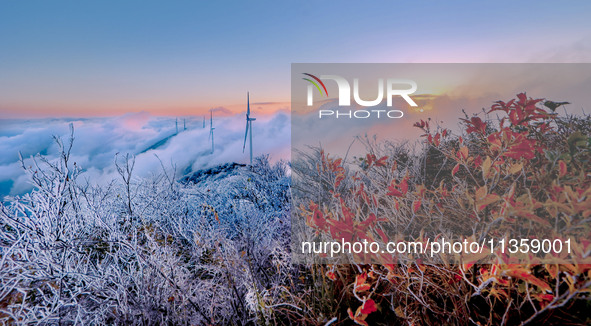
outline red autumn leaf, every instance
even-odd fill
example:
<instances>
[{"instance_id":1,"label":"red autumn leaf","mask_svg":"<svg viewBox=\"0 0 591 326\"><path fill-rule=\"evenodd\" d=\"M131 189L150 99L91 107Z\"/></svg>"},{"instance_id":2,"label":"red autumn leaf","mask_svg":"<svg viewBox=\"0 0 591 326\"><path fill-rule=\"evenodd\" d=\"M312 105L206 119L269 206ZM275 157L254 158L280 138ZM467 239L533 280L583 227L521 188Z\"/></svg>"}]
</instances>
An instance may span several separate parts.
<instances>
[{"instance_id":1,"label":"red autumn leaf","mask_svg":"<svg viewBox=\"0 0 591 326\"><path fill-rule=\"evenodd\" d=\"M527 160L533 159L535 155L534 151L535 149L535 140L526 139L523 135L519 134L516 138L514 144L508 148L507 152L504 153L504 156L512 158L516 160L523 158Z\"/></svg>"},{"instance_id":2,"label":"red autumn leaf","mask_svg":"<svg viewBox=\"0 0 591 326\"><path fill-rule=\"evenodd\" d=\"M353 237L355 233L354 226L350 224L339 221L333 220L328 221L331 226L329 230L330 230L331 236L335 239L344 239L344 241L352 241Z\"/></svg>"},{"instance_id":3,"label":"red autumn leaf","mask_svg":"<svg viewBox=\"0 0 591 326\"><path fill-rule=\"evenodd\" d=\"M367 230L368 227L370 227L374 226L377 220L377 219L375 215L376 214L370 213L368 217L363 221L360 223L359 224L361 230L359 231L363 231Z\"/></svg>"},{"instance_id":4,"label":"red autumn leaf","mask_svg":"<svg viewBox=\"0 0 591 326\"><path fill-rule=\"evenodd\" d=\"M457 153L457 157L462 160L466 160L468 158L469 152L468 148L466 146L462 146Z\"/></svg>"},{"instance_id":5,"label":"red autumn leaf","mask_svg":"<svg viewBox=\"0 0 591 326\"><path fill-rule=\"evenodd\" d=\"M532 284L536 286L545 291L551 291L551 287L547 283L540 279L532 275L530 270L524 268L518 267L520 268L510 269L506 271L507 275L517 279L519 279Z\"/></svg>"},{"instance_id":6,"label":"red autumn leaf","mask_svg":"<svg viewBox=\"0 0 591 326\"><path fill-rule=\"evenodd\" d=\"M355 291L358 292L363 292L367 291L371 288L370 284L366 283L363 283L363 284L356 286L355 287Z\"/></svg>"},{"instance_id":7,"label":"red autumn leaf","mask_svg":"<svg viewBox=\"0 0 591 326\"><path fill-rule=\"evenodd\" d=\"M366 203L369 204L370 204L370 202L369 197L367 193L364 189L364 183L361 183L359 189L356 193L357 196L361 196Z\"/></svg>"},{"instance_id":8,"label":"red autumn leaf","mask_svg":"<svg viewBox=\"0 0 591 326\"><path fill-rule=\"evenodd\" d=\"M353 221L354 215L351 211L347 206L343 198L340 198L340 204L343 215L344 224L345 223L351 225L352 225Z\"/></svg>"},{"instance_id":9,"label":"red autumn leaf","mask_svg":"<svg viewBox=\"0 0 591 326\"><path fill-rule=\"evenodd\" d=\"M493 151L497 151L501 149L502 147L502 143L501 141L499 132L491 134L487 138L487 140L490 145L489 148Z\"/></svg>"},{"instance_id":10,"label":"red autumn leaf","mask_svg":"<svg viewBox=\"0 0 591 326\"><path fill-rule=\"evenodd\" d=\"M345 176L343 172L340 172L336 174L334 186L335 189L339 186L342 180L344 180Z\"/></svg>"},{"instance_id":11,"label":"red autumn leaf","mask_svg":"<svg viewBox=\"0 0 591 326\"><path fill-rule=\"evenodd\" d=\"M355 285L356 286L363 284L367 279L367 273L365 272L361 274L356 276Z\"/></svg>"},{"instance_id":12,"label":"red autumn leaf","mask_svg":"<svg viewBox=\"0 0 591 326\"><path fill-rule=\"evenodd\" d=\"M333 171L337 169L337 167L339 167L342 161L342 160L343 159L339 158L337 159L333 162L331 167L333 168Z\"/></svg>"},{"instance_id":13,"label":"red autumn leaf","mask_svg":"<svg viewBox=\"0 0 591 326\"><path fill-rule=\"evenodd\" d=\"M468 134L476 132L478 133L485 134L486 130L487 124L480 119L482 118L477 117L473 117L469 120L465 119L460 119L465 122L468 127L466 131Z\"/></svg>"},{"instance_id":14,"label":"red autumn leaf","mask_svg":"<svg viewBox=\"0 0 591 326\"><path fill-rule=\"evenodd\" d=\"M421 118L420 122L416 122L413 126L418 128L423 129L426 127L428 128L428 123L424 121Z\"/></svg>"},{"instance_id":15,"label":"red autumn leaf","mask_svg":"<svg viewBox=\"0 0 591 326\"><path fill-rule=\"evenodd\" d=\"M386 194L390 196L401 197L403 196L402 192L401 192L397 189L394 187L390 186L389 185L388 190L391 190Z\"/></svg>"},{"instance_id":16,"label":"red autumn leaf","mask_svg":"<svg viewBox=\"0 0 591 326\"><path fill-rule=\"evenodd\" d=\"M565 162L561 160L558 162L559 168L559 177L564 177L567 173L567 166Z\"/></svg>"},{"instance_id":17,"label":"red autumn leaf","mask_svg":"<svg viewBox=\"0 0 591 326\"><path fill-rule=\"evenodd\" d=\"M474 262L469 262L464 264L463 263L463 267L464 271L468 271L474 264Z\"/></svg>"},{"instance_id":18,"label":"red autumn leaf","mask_svg":"<svg viewBox=\"0 0 591 326\"><path fill-rule=\"evenodd\" d=\"M527 97L525 92L517 94L517 96L519 100L518 104L523 106L525 105L527 101Z\"/></svg>"},{"instance_id":19,"label":"red autumn leaf","mask_svg":"<svg viewBox=\"0 0 591 326\"><path fill-rule=\"evenodd\" d=\"M413 208L413 212L416 213L419 209L421 206L421 200L419 199L412 202L414 203L412 204Z\"/></svg>"},{"instance_id":20,"label":"red autumn leaf","mask_svg":"<svg viewBox=\"0 0 591 326\"><path fill-rule=\"evenodd\" d=\"M491 268L491 275L495 275L497 274L499 270L499 266L497 264L493 264Z\"/></svg>"},{"instance_id":21,"label":"red autumn leaf","mask_svg":"<svg viewBox=\"0 0 591 326\"><path fill-rule=\"evenodd\" d=\"M362 314L369 314L373 312L377 311L377 307L375 303L372 299L368 299L362 306L361 311Z\"/></svg>"},{"instance_id":22,"label":"red autumn leaf","mask_svg":"<svg viewBox=\"0 0 591 326\"><path fill-rule=\"evenodd\" d=\"M330 280L335 281L337 277L336 278L336 274L332 271L328 271L326 274L326 275Z\"/></svg>"},{"instance_id":23,"label":"red autumn leaf","mask_svg":"<svg viewBox=\"0 0 591 326\"><path fill-rule=\"evenodd\" d=\"M540 301L545 301L549 302L553 300L554 299L554 295L552 294L539 294L538 297L539 300L540 298Z\"/></svg>"},{"instance_id":24,"label":"red autumn leaf","mask_svg":"<svg viewBox=\"0 0 591 326\"><path fill-rule=\"evenodd\" d=\"M482 162L482 158L479 154L473 161L473 164L475 168L479 168L481 166Z\"/></svg>"},{"instance_id":25,"label":"red autumn leaf","mask_svg":"<svg viewBox=\"0 0 591 326\"><path fill-rule=\"evenodd\" d=\"M323 231L325 231L327 227L327 221L324 217L321 211L319 210L317 205L311 205L312 210L314 211L310 214L308 216L307 222L309 226L315 227Z\"/></svg>"},{"instance_id":26,"label":"red autumn leaf","mask_svg":"<svg viewBox=\"0 0 591 326\"><path fill-rule=\"evenodd\" d=\"M376 231L380 237L383 242L386 243L388 242L388 238L384 232L380 229L376 229Z\"/></svg>"},{"instance_id":27,"label":"red autumn leaf","mask_svg":"<svg viewBox=\"0 0 591 326\"><path fill-rule=\"evenodd\" d=\"M389 158L386 156L384 156L382 157L375 162L375 165L379 167L384 166L385 166L386 160Z\"/></svg>"},{"instance_id":28,"label":"red autumn leaf","mask_svg":"<svg viewBox=\"0 0 591 326\"><path fill-rule=\"evenodd\" d=\"M498 101L494 103L497 103L493 105L488 113L499 110L506 112L508 112L513 105L515 101L515 99L513 99L506 103L503 101Z\"/></svg>"},{"instance_id":29,"label":"red autumn leaf","mask_svg":"<svg viewBox=\"0 0 591 326\"><path fill-rule=\"evenodd\" d=\"M440 144L440 140L441 136L440 133L436 133L435 138L434 136L433 142L434 146L439 146Z\"/></svg>"},{"instance_id":30,"label":"red autumn leaf","mask_svg":"<svg viewBox=\"0 0 591 326\"><path fill-rule=\"evenodd\" d=\"M497 202L499 199L500 201L500 196L499 196L495 194L490 194L488 195L487 195L483 198L479 200L477 200L476 205L477 207L477 211L481 211L487 206L492 203Z\"/></svg>"},{"instance_id":31,"label":"red autumn leaf","mask_svg":"<svg viewBox=\"0 0 591 326\"><path fill-rule=\"evenodd\" d=\"M390 196L401 197L407 193L408 189L408 177L405 177L400 184L396 185L394 179L392 182L390 186L388 187L389 193L386 194Z\"/></svg>"},{"instance_id":32,"label":"red autumn leaf","mask_svg":"<svg viewBox=\"0 0 591 326\"><path fill-rule=\"evenodd\" d=\"M455 175L459 170L460 166L459 162L458 164L456 164L452 171L452 176L456 176Z\"/></svg>"},{"instance_id":33,"label":"red autumn leaf","mask_svg":"<svg viewBox=\"0 0 591 326\"><path fill-rule=\"evenodd\" d=\"M350 308L348 308L347 313L348 311L349 318L353 320L356 324L364 326L368 326L368 323L363 320L367 317L366 315L362 315L358 317L354 315Z\"/></svg>"},{"instance_id":34,"label":"red autumn leaf","mask_svg":"<svg viewBox=\"0 0 591 326\"><path fill-rule=\"evenodd\" d=\"M353 313L351 309L352 308L348 308L347 312L349 317L349 318L353 319L355 318Z\"/></svg>"},{"instance_id":35,"label":"red autumn leaf","mask_svg":"<svg viewBox=\"0 0 591 326\"><path fill-rule=\"evenodd\" d=\"M532 296L540 302L541 309L542 308L544 308L554 300L554 296L555 295L551 294L539 293L541 294L534 295Z\"/></svg>"},{"instance_id":36,"label":"red autumn leaf","mask_svg":"<svg viewBox=\"0 0 591 326\"><path fill-rule=\"evenodd\" d=\"M400 190L405 194L407 193L408 189L408 177L405 177L402 181L399 186Z\"/></svg>"}]
</instances>

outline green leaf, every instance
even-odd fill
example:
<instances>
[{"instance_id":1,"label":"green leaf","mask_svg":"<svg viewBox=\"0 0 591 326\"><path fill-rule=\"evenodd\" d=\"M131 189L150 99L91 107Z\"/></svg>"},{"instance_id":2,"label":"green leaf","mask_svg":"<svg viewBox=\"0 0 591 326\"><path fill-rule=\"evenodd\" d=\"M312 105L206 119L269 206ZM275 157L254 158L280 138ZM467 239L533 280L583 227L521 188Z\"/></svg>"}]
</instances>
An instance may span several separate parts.
<instances>
[{"instance_id":1,"label":"green leaf","mask_svg":"<svg viewBox=\"0 0 591 326\"><path fill-rule=\"evenodd\" d=\"M581 132L577 131L570 135L567 141L571 151L579 147L585 146L585 144L587 141L587 137L584 136Z\"/></svg>"},{"instance_id":2,"label":"green leaf","mask_svg":"<svg viewBox=\"0 0 591 326\"><path fill-rule=\"evenodd\" d=\"M572 157L569 153L566 153L562 154L557 158L560 159L564 161L566 162L564 163L570 163L572 159Z\"/></svg>"}]
</instances>

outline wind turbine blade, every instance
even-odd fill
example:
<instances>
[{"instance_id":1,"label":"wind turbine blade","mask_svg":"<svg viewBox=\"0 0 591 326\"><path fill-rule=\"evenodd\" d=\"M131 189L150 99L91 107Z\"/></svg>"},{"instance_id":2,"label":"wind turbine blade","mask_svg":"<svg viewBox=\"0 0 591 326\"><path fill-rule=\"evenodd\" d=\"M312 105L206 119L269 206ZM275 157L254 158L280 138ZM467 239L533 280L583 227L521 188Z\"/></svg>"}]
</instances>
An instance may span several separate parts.
<instances>
[{"instance_id":1,"label":"wind turbine blade","mask_svg":"<svg viewBox=\"0 0 591 326\"><path fill-rule=\"evenodd\" d=\"M247 92L247 119L249 118L250 114L249 96L249 92Z\"/></svg>"},{"instance_id":2,"label":"wind turbine blade","mask_svg":"<svg viewBox=\"0 0 591 326\"><path fill-rule=\"evenodd\" d=\"M244 152L246 143L248 134L249 124L248 117L246 121L246 126L244 142L243 147L243 154Z\"/></svg>"}]
</instances>

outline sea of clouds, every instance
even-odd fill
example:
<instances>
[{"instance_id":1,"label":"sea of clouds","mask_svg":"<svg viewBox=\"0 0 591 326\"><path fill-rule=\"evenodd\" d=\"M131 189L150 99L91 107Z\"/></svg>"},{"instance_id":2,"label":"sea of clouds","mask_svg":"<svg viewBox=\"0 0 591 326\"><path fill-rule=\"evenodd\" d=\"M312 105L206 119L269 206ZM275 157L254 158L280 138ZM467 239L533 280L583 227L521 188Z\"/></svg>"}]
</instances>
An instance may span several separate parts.
<instances>
[{"instance_id":1,"label":"sea of clouds","mask_svg":"<svg viewBox=\"0 0 591 326\"><path fill-rule=\"evenodd\" d=\"M74 126L74 142L71 154L71 162L75 162L84 171L82 178L96 184L107 183L118 177L114 163L116 155L122 156L128 153L136 156L134 172L136 177L145 177L162 172L162 165L169 170L175 170L178 178L189 172L228 162L249 163L248 144L243 154L245 130L245 118L244 113L229 116L213 117L215 154L211 154L211 145L208 116L203 129L203 117L178 117L178 134L176 130L176 118L170 117L153 116L145 112L138 112L115 117L68 119L0 120L0 198L9 195L18 195L30 191L32 187L19 161L19 151L25 160L27 166L32 164L32 160L38 153L52 159L57 159L59 152L53 136L61 137L66 144L69 138L70 123ZM271 161L290 159L290 117L288 113L280 111L273 114L259 117L252 123L254 156L269 154ZM185 122L187 129L182 128Z\"/></svg>"}]
</instances>

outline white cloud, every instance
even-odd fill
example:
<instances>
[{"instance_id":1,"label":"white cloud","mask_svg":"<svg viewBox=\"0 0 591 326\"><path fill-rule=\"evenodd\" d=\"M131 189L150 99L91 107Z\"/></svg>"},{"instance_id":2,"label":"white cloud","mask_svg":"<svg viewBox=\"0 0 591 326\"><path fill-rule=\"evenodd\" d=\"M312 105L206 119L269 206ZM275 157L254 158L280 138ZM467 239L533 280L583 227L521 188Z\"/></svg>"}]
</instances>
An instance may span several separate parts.
<instances>
[{"instance_id":1,"label":"white cloud","mask_svg":"<svg viewBox=\"0 0 591 326\"><path fill-rule=\"evenodd\" d=\"M187 130L183 130L183 118L178 119L179 133L176 134L175 118L167 117L154 117L145 112L126 114L122 116L106 118L74 119L6 120L0 120L1 129L0 134L0 196L10 194L20 194L31 189L18 161L18 151L22 152L27 164L31 164L30 157L40 153L53 159L57 158L58 150L52 138L53 134L60 137L66 142L69 135L69 124L73 122L75 139L70 160L85 170L83 178L95 183L106 183L117 176L114 166L115 155L128 153L136 155L136 163L134 173L138 176L147 176L153 173L159 173L162 168L156 154L168 169L175 164L178 176L188 169L196 170L227 162L248 163L248 144L243 154L243 147L245 122L243 114L224 117L216 117L214 112L214 137L215 153L211 155L211 142L209 138L209 120L203 129L202 116L186 118ZM273 115L261 117L252 123L254 155L269 154L272 160L289 159L290 151L290 118L288 113L279 112Z\"/></svg>"}]
</instances>

